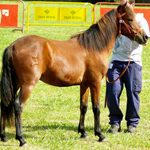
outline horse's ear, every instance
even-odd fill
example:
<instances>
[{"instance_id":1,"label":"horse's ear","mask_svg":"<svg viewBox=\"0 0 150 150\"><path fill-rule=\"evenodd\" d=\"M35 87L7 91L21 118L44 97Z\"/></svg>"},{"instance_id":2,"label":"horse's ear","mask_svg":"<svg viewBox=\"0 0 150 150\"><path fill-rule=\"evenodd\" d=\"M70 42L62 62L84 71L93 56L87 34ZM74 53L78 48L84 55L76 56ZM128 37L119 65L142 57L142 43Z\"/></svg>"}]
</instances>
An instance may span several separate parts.
<instances>
[{"instance_id":1,"label":"horse's ear","mask_svg":"<svg viewBox=\"0 0 150 150\"><path fill-rule=\"evenodd\" d=\"M119 5L117 9L120 14L124 13L125 11L125 9L128 3L126 2L125 4L121 5Z\"/></svg>"}]
</instances>

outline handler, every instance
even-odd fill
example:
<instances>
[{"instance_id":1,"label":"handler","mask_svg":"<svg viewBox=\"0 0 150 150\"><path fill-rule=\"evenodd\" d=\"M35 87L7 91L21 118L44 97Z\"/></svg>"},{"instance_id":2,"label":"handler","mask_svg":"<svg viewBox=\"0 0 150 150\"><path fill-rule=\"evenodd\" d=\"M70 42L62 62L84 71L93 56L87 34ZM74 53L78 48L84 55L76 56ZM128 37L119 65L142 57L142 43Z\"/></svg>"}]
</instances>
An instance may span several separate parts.
<instances>
[{"instance_id":1,"label":"handler","mask_svg":"<svg viewBox=\"0 0 150 150\"><path fill-rule=\"evenodd\" d=\"M131 49L131 61L126 71L122 77L114 83L112 84L106 82L106 96L107 104L109 111L110 122L109 123L111 126L109 130L109 132L115 133L121 131L121 122L123 118L123 114L120 108L119 109L120 98L123 88L124 84L125 85L127 96L127 103L126 114L125 118L127 122L127 131L131 133L136 132L136 129L139 122L140 117L139 114L139 107L140 103L139 94L141 92L142 84L142 63L141 58L143 47L143 46L134 41L133 41L126 37L122 35L117 37L113 51L113 54L109 64L109 68L107 74L109 80L112 81L119 77L122 72L123 72L127 65L129 60L129 52ZM144 30L147 34L149 37L149 27L147 22L145 18L139 14L136 14L136 19L139 24ZM134 9L135 1L135 0L128 0L127 1ZM119 0L120 4L125 4L126 0Z\"/></svg>"}]
</instances>

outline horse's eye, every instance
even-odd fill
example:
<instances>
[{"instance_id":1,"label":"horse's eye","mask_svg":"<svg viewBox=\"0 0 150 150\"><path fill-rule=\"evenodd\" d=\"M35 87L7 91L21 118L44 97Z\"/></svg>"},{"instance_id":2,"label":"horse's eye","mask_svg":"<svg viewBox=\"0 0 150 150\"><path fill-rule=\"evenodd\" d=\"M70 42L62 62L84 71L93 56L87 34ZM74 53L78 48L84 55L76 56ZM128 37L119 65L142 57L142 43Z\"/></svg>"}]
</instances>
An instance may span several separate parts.
<instances>
[{"instance_id":1,"label":"horse's eye","mask_svg":"<svg viewBox=\"0 0 150 150\"><path fill-rule=\"evenodd\" d=\"M133 21L133 19L128 19L128 21Z\"/></svg>"}]
</instances>

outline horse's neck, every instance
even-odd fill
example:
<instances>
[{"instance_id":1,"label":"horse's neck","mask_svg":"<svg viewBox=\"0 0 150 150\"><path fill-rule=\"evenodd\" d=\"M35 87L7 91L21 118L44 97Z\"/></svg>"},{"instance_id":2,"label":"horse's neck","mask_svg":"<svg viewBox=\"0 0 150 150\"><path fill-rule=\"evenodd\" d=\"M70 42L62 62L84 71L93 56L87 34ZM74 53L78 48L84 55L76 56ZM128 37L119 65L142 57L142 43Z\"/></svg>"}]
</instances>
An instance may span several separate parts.
<instances>
[{"instance_id":1,"label":"horse's neck","mask_svg":"<svg viewBox=\"0 0 150 150\"><path fill-rule=\"evenodd\" d=\"M105 51L107 51L107 56L109 57L112 51L115 44L116 39L118 35L118 21L116 13L116 10L112 10L113 15L111 14L113 17L114 18L109 17L112 19L108 19L109 21L105 27L104 28L105 31L110 32L106 34L110 35L109 36L106 48L105 47ZM106 40L107 40L107 39L105 36Z\"/></svg>"},{"instance_id":2,"label":"horse's neck","mask_svg":"<svg viewBox=\"0 0 150 150\"><path fill-rule=\"evenodd\" d=\"M106 50L107 50L108 57L109 57L113 50L117 36L117 34L113 37L112 37L111 41L110 41L108 46Z\"/></svg>"}]
</instances>

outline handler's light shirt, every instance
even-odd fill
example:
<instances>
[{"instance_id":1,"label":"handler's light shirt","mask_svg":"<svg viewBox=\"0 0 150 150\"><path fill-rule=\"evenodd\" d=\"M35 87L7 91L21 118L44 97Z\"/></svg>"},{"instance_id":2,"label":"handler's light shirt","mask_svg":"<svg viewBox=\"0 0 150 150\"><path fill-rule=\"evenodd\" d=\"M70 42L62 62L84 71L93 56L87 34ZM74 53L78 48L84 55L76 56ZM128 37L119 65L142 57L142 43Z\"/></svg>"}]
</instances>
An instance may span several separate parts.
<instances>
[{"instance_id":1,"label":"handler's light shirt","mask_svg":"<svg viewBox=\"0 0 150 150\"><path fill-rule=\"evenodd\" d=\"M112 57L110 61L110 63L114 61L120 61L124 62L125 61L129 61L129 56L130 48L132 52L131 53L131 61L132 61L142 66L142 62L141 58L143 47L141 44L139 44L135 41L130 40L129 38L123 35L117 37L113 51ZM135 17L138 23L144 30L147 35L149 35L149 28L148 24L146 20L142 15L138 14L136 14L136 17Z\"/></svg>"}]
</instances>

